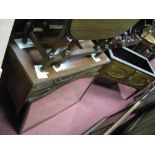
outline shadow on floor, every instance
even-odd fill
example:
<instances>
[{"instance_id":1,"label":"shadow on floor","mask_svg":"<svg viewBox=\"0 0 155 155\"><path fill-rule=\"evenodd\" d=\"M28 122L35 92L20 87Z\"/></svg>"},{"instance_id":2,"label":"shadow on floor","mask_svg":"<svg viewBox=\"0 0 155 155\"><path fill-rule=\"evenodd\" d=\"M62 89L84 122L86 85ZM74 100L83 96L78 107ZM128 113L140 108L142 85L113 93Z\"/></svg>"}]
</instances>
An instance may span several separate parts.
<instances>
[{"instance_id":1,"label":"shadow on floor","mask_svg":"<svg viewBox=\"0 0 155 155\"><path fill-rule=\"evenodd\" d=\"M0 135L6 134L4 135L12 134L10 135L14 134L18 134L16 132L13 124L15 116L14 117L15 111L15 107L14 109L13 103L10 96L8 92L4 86L0 80Z\"/></svg>"}]
</instances>

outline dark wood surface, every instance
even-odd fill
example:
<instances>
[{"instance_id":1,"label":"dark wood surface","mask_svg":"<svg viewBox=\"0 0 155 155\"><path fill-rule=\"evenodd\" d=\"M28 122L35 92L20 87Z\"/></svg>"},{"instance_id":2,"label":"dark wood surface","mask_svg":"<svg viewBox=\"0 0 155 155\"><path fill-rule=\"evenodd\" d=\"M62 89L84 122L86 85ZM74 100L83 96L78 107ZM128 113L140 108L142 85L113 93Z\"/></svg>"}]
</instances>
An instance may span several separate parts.
<instances>
[{"instance_id":1,"label":"dark wood surface","mask_svg":"<svg viewBox=\"0 0 155 155\"><path fill-rule=\"evenodd\" d=\"M48 73L49 71L48 78L44 79L38 79L34 66L42 63L43 59L36 48L22 49L19 48L13 39L9 44L9 45L3 66L3 73L2 77L4 82L10 93L16 106L17 113L27 104L25 103L33 102L50 93L60 87L69 82L80 78L89 77L97 75L99 70L107 61L107 57L103 53L99 56L102 61L96 63L93 58L89 56L80 57L67 60L64 64L65 68L64 70L57 72L51 67L47 69ZM39 38L44 47L48 48L52 46L52 43L54 43L55 37L43 37ZM88 48L92 47L92 43L88 41L81 43L84 48ZM61 43L60 47L64 46L65 41ZM76 46L73 50L73 53L77 48Z\"/></svg>"}]
</instances>

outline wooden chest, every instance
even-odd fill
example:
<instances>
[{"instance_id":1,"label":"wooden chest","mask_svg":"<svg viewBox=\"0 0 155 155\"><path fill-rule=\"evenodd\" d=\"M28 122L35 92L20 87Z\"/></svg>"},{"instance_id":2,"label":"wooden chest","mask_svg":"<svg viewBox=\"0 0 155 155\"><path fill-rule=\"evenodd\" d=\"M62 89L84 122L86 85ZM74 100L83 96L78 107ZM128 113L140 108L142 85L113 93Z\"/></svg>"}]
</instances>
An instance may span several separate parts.
<instances>
[{"instance_id":1,"label":"wooden chest","mask_svg":"<svg viewBox=\"0 0 155 155\"><path fill-rule=\"evenodd\" d=\"M7 51L4 61L3 66L3 71L2 78L11 95L16 107L17 114L28 104L33 102L43 97L57 89L65 84L77 79L94 76L98 74L98 70L105 64L109 62L105 54L103 52L99 57L101 61L97 62L90 56L87 56L69 59L62 64L65 66L63 70L57 71L51 66L48 70L49 73L47 78L38 79L34 65L35 66L41 64L43 58L35 47L23 49L19 48L14 39L17 38L13 38L10 42ZM48 48L47 43L53 44L53 38L43 37L41 41L44 46ZM91 45L87 42L82 44L88 47ZM83 91L85 91L85 87Z\"/></svg>"}]
</instances>

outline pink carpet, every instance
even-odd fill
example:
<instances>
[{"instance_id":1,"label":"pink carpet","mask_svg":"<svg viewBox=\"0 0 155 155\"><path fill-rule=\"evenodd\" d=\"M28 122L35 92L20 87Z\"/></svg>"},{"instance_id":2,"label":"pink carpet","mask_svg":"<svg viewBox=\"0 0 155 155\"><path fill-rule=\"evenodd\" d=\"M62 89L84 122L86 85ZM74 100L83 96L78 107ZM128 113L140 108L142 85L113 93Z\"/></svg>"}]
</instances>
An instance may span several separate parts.
<instances>
[{"instance_id":1,"label":"pink carpet","mask_svg":"<svg viewBox=\"0 0 155 155\"><path fill-rule=\"evenodd\" d=\"M95 85L92 85L88 90L85 95L82 99L81 101L62 112L55 116L31 129L24 133L22 134L49 134L64 135L81 134L89 128L103 117L111 115L119 111L127 106L128 106L128 104L126 100L122 99L119 92L110 89Z\"/></svg>"},{"instance_id":2,"label":"pink carpet","mask_svg":"<svg viewBox=\"0 0 155 155\"><path fill-rule=\"evenodd\" d=\"M21 133L22 132L33 127L39 123L44 121L53 116L68 108L79 101L89 87L93 79L94 78L83 78L69 83L60 88L39 100L36 100L38 101L32 103L28 111L28 114L23 125Z\"/></svg>"},{"instance_id":3,"label":"pink carpet","mask_svg":"<svg viewBox=\"0 0 155 155\"><path fill-rule=\"evenodd\" d=\"M127 106L129 105L129 100L127 101L123 99L119 91L104 87L93 84L92 84L87 91L81 101L77 103L60 113L51 118L44 122L27 131L22 134L32 134L30 135L37 134L51 134L62 135L81 134L84 132L103 117L111 115L121 110ZM3 91L4 92L0 92L2 98L0 98L0 121L0 134L17 134L12 124L13 120L13 113L12 111L12 115L10 115L13 108L11 101L8 94L7 93ZM77 86L76 89L78 88Z\"/></svg>"}]
</instances>

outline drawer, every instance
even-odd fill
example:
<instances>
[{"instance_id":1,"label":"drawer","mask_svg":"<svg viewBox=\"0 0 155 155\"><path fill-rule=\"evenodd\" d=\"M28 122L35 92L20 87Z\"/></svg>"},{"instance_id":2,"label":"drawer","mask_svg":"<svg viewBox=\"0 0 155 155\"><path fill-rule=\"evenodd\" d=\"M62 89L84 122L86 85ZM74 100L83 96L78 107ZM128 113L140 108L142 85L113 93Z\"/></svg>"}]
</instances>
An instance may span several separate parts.
<instances>
[{"instance_id":1,"label":"drawer","mask_svg":"<svg viewBox=\"0 0 155 155\"><path fill-rule=\"evenodd\" d=\"M141 87L145 87L146 86L154 80L154 78L150 76L148 76L148 75L138 71L134 71L136 72L128 78L128 80L129 84L130 84L135 87L140 89Z\"/></svg>"},{"instance_id":2,"label":"drawer","mask_svg":"<svg viewBox=\"0 0 155 155\"><path fill-rule=\"evenodd\" d=\"M127 80L129 76L130 77L134 72L134 69L129 66L126 65L115 61L113 60L112 60L109 66L107 66L102 73L103 78L104 77L107 77L111 79L115 80L119 82L122 81L122 82Z\"/></svg>"}]
</instances>

